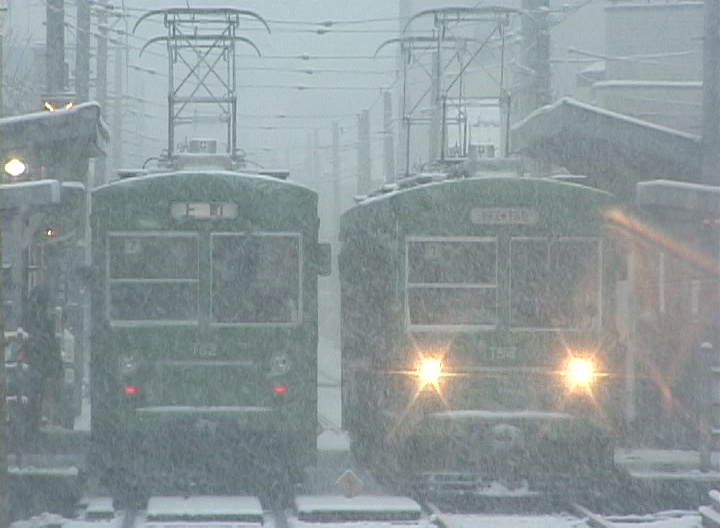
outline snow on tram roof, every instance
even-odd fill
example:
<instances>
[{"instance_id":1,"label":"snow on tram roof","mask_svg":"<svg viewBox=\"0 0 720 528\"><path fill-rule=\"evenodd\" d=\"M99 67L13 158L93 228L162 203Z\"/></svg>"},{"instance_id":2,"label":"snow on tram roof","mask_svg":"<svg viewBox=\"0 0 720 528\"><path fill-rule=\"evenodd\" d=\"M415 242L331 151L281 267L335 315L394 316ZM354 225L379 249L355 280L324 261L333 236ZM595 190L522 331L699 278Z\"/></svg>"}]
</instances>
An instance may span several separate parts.
<instances>
[{"instance_id":1,"label":"snow on tram roof","mask_svg":"<svg viewBox=\"0 0 720 528\"><path fill-rule=\"evenodd\" d=\"M236 171L217 169L192 169L175 171L171 170L166 170L155 172L147 172L137 171L136 176L122 178L100 186L95 190L111 188L119 186L126 186L141 185L145 182L175 176L205 175L216 176L227 178L236 178L241 177L250 180L254 180L280 184L284 186L293 187L310 191L315 192L313 189L301 183L291 180L284 179L274 176L251 171Z\"/></svg>"}]
</instances>

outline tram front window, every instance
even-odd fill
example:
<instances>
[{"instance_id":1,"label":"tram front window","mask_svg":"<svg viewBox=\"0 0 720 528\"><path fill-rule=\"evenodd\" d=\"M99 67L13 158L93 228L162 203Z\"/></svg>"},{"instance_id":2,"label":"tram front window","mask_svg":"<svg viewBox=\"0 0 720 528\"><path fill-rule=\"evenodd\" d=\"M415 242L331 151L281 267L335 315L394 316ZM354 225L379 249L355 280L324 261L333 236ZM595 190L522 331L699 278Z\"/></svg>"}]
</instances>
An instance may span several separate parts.
<instances>
[{"instance_id":1,"label":"tram front window","mask_svg":"<svg viewBox=\"0 0 720 528\"><path fill-rule=\"evenodd\" d=\"M515 328L540 329L597 329L599 312L600 264L599 240L592 238L570 238L555 240L536 238L515 238L511 244L511 326Z\"/></svg>"},{"instance_id":2,"label":"tram front window","mask_svg":"<svg viewBox=\"0 0 720 528\"><path fill-rule=\"evenodd\" d=\"M300 237L293 234L257 234L253 235L215 234L212 238L212 319L214 323L229 324L250 324L255 323L272 324L295 323L299 320L300 280Z\"/></svg>"},{"instance_id":3,"label":"tram front window","mask_svg":"<svg viewBox=\"0 0 720 528\"><path fill-rule=\"evenodd\" d=\"M116 322L191 322L198 320L198 279L199 273L198 254L198 237L196 233L167 233L110 233L108 240L108 303L107 307L109 319Z\"/></svg>"},{"instance_id":4,"label":"tram front window","mask_svg":"<svg viewBox=\"0 0 720 528\"><path fill-rule=\"evenodd\" d=\"M407 240L407 302L410 325L427 326L467 326L486 327L497 325L497 240L493 238L420 238Z\"/></svg>"}]
</instances>

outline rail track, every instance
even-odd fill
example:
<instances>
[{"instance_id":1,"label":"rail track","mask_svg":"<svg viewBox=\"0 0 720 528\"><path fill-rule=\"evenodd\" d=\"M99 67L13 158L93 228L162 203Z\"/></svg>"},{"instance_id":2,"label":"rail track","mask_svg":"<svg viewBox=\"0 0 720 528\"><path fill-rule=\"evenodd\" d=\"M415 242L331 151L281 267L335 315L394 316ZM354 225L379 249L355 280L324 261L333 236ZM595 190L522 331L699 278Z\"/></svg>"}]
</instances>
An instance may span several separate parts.
<instances>
[{"instance_id":1,"label":"rail track","mask_svg":"<svg viewBox=\"0 0 720 528\"><path fill-rule=\"evenodd\" d=\"M176 528L181 525L185 528L305 528L326 528L362 526L368 528L379 526L386 528L396 526L426 528L615 528L685 528L700 527L706 517L702 512L684 511L666 511L643 515L601 515L579 504L568 504L567 511L532 513L481 513L444 511L432 503L427 502L420 504L403 497L363 495L349 499L341 496L304 496L290 508L266 507L254 496L173 496L151 497L145 509L114 509L110 497L98 497L87 500L78 512L77 520L92 521L95 528ZM314 504L309 510L307 504ZM376 507L367 507L374 503Z\"/></svg>"}]
</instances>

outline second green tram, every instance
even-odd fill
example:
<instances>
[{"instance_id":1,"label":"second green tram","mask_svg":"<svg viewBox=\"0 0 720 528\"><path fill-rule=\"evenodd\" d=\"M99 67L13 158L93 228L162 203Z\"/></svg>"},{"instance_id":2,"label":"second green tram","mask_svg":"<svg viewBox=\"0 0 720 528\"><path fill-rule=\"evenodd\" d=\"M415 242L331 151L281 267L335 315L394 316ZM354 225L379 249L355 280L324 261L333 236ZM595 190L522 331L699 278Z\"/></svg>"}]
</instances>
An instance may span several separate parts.
<instances>
[{"instance_id":1,"label":"second green tram","mask_svg":"<svg viewBox=\"0 0 720 528\"><path fill-rule=\"evenodd\" d=\"M206 457L217 462L209 479L224 481L235 475L265 466L274 466L280 476L314 462L316 452L317 408L318 275L329 273L329 245L318 243L318 196L313 190L274 176L217 170L196 169L126 178L94 190L92 197L92 254L93 258L91 396L95 460L109 477L131 485L144 482L155 467L183 467ZM208 482L209 492L221 489Z\"/></svg>"},{"instance_id":2,"label":"second green tram","mask_svg":"<svg viewBox=\"0 0 720 528\"><path fill-rule=\"evenodd\" d=\"M551 179L491 173L455 178L442 174L420 176L358 203L342 216L339 261L342 302L342 424L349 431L355 456L387 480L415 491L460 494L541 492L555 493L571 482L589 484L591 475L613 470L613 432L620 407L622 359L615 328L614 287L622 268L605 217L616 205L612 195L592 188Z\"/></svg>"}]
</instances>

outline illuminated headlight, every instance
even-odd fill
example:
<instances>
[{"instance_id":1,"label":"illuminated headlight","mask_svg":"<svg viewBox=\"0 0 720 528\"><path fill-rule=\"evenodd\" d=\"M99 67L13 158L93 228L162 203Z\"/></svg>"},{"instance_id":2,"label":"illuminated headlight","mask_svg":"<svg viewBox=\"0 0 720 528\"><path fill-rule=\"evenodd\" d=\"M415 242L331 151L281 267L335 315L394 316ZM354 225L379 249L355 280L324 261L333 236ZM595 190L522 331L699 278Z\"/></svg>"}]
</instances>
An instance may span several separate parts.
<instances>
[{"instance_id":1,"label":"illuminated headlight","mask_svg":"<svg viewBox=\"0 0 720 528\"><path fill-rule=\"evenodd\" d=\"M287 374L290 370L292 366L292 362L290 358L287 354L283 352L284 353L277 353L272 356L270 362L270 375L282 375Z\"/></svg>"},{"instance_id":2,"label":"illuminated headlight","mask_svg":"<svg viewBox=\"0 0 720 528\"><path fill-rule=\"evenodd\" d=\"M420 381L426 384L438 383L442 373L442 365L440 360L436 358L422 358L419 363L417 373Z\"/></svg>"},{"instance_id":3,"label":"illuminated headlight","mask_svg":"<svg viewBox=\"0 0 720 528\"><path fill-rule=\"evenodd\" d=\"M118 358L118 366L119 370L122 375L130 375L136 373L140 366L141 362L141 358L139 354L131 352L122 354Z\"/></svg>"},{"instance_id":4,"label":"illuminated headlight","mask_svg":"<svg viewBox=\"0 0 720 528\"><path fill-rule=\"evenodd\" d=\"M592 384L596 376L595 366L590 359L575 357L569 361L566 367L565 374L568 384L572 387L581 386L586 387Z\"/></svg>"}]
</instances>

